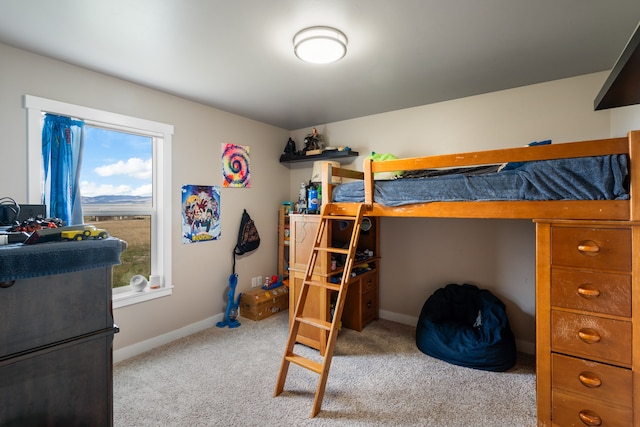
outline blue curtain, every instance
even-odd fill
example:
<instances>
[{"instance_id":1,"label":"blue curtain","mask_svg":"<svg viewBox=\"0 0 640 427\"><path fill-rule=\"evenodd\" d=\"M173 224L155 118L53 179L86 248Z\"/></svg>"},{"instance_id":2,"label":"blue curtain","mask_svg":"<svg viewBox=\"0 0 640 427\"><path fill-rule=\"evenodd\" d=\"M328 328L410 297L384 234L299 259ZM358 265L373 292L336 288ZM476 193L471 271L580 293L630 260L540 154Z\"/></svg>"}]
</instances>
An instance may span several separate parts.
<instances>
[{"instance_id":1,"label":"blue curtain","mask_svg":"<svg viewBox=\"0 0 640 427\"><path fill-rule=\"evenodd\" d=\"M49 217L60 218L68 225L77 225L83 223L80 189L80 171L83 146L83 138L84 122L72 119L68 117L46 114L42 134L42 151L44 166L44 202L47 207Z\"/></svg>"}]
</instances>

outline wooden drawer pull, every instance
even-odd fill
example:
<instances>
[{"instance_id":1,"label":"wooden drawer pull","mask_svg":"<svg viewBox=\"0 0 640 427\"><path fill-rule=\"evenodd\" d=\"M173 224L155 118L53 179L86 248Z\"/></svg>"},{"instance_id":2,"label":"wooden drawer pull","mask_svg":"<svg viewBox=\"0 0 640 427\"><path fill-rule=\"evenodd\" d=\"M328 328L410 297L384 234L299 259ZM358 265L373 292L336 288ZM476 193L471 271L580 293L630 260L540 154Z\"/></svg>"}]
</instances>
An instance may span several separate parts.
<instances>
[{"instance_id":1,"label":"wooden drawer pull","mask_svg":"<svg viewBox=\"0 0 640 427\"><path fill-rule=\"evenodd\" d=\"M596 375L590 372L581 372L578 377L580 382L587 387L592 388L596 388L601 386L602 382Z\"/></svg>"},{"instance_id":2,"label":"wooden drawer pull","mask_svg":"<svg viewBox=\"0 0 640 427\"><path fill-rule=\"evenodd\" d=\"M596 242L590 241L586 241L581 243L577 246L578 251L585 253L592 254L597 254L600 250L600 248Z\"/></svg>"},{"instance_id":3,"label":"wooden drawer pull","mask_svg":"<svg viewBox=\"0 0 640 427\"><path fill-rule=\"evenodd\" d=\"M582 328L578 333L578 337L584 342L588 344L593 344L597 343L601 340L601 336L595 330L588 328Z\"/></svg>"},{"instance_id":4,"label":"wooden drawer pull","mask_svg":"<svg viewBox=\"0 0 640 427\"><path fill-rule=\"evenodd\" d=\"M578 294L585 299L594 299L600 296L600 291L597 289L593 289L591 285L585 284L584 285L580 285L577 290Z\"/></svg>"},{"instance_id":5,"label":"wooden drawer pull","mask_svg":"<svg viewBox=\"0 0 640 427\"><path fill-rule=\"evenodd\" d=\"M602 425L602 419L596 414L590 411L586 410L583 410L578 413L580 419L585 425L590 426L598 426Z\"/></svg>"}]
</instances>

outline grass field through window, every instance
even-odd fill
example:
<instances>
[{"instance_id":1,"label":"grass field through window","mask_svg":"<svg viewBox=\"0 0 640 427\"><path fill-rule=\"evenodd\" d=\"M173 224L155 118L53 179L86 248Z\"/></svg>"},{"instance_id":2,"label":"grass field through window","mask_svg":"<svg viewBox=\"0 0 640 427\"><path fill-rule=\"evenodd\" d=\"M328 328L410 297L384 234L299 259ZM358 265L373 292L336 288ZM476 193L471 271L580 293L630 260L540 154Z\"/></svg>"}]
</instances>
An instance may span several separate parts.
<instances>
[{"instance_id":1,"label":"grass field through window","mask_svg":"<svg viewBox=\"0 0 640 427\"><path fill-rule=\"evenodd\" d=\"M114 266L113 271L113 288L128 286L133 275L140 274L148 279L151 272L151 241L150 220L150 216L135 216L115 217L106 217L86 216L83 221L88 224L92 224L99 228L107 230L111 236L116 237L127 242L127 250L121 253L121 264Z\"/></svg>"}]
</instances>

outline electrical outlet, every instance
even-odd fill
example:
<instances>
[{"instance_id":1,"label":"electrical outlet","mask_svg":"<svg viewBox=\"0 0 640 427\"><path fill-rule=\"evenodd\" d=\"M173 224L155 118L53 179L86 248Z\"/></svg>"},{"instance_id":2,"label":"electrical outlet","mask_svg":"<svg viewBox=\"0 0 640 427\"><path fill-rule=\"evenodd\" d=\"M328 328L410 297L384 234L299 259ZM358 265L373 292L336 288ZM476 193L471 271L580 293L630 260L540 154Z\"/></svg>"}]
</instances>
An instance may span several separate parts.
<instances>
[{"instance_id":1,"label":"electrical outlet","mask_svg":"<svg viewBox=\"0 0 640 427\"><path fill-rule=\"evenodd\" d=\"M262 287L263 283L263 277L261 276L255 276L257 277L252 277L251 282L251 287L254 288L258 287Z\"/></svg>"}]
</instances>

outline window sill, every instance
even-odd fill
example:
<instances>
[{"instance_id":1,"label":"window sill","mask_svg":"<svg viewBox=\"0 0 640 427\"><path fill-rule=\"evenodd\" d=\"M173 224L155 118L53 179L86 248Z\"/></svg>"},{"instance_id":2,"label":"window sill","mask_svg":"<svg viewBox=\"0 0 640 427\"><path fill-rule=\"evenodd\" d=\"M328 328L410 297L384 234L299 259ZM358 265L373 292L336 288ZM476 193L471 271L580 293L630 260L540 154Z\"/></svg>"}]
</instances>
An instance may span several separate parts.
<instances>
[{"instance_id":1,"label":"window sill","mask_svg":"<svg viewBox=\"0 0 640 427\"><path fill-rule=\"evenodd\" d=\"M124 290L120 292L114 292L112 299L112 303L113 309L116 309L139 303L171 295L173 286L156 289L146 289L140 292L129 290Z\"/></svg>"}]
</instances>

